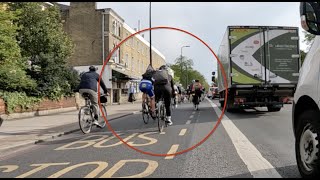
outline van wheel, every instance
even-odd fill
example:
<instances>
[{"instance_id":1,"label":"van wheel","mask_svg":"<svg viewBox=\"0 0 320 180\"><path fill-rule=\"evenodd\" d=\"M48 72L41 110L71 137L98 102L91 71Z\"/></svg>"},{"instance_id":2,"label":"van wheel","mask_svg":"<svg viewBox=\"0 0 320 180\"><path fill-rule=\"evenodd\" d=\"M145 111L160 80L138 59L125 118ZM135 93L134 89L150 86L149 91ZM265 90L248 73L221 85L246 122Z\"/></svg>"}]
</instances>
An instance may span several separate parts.
<instances>
[{"instance_id":1,"label":"van wheel","mask_svg":"<svg viewBox=\"0 0 320 180\"><path fill-rule=\"evenodd\" d=\"M299 171L302 177L310 178L312 177L316 177L320 175L320 171L319 150L320 124L319 119L320 113L315 111L306 111L299 116L298 121L297 131L295 144L296 158Z\"/></svg>"}]
</instances>

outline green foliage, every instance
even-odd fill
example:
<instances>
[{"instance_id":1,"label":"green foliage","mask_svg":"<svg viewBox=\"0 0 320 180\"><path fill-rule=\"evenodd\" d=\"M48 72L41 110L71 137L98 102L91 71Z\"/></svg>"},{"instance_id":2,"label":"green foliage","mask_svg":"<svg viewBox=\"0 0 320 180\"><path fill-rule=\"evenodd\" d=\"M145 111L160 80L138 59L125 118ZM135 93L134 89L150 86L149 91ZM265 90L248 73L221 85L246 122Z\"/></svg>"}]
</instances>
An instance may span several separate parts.
<instances>
[{"instance_id":1,"label":"green foliage","mask_svg":"<svg viewBox=\"0 0 320 180\"><path fill-rule=\"evenodd\" d=\"M13 91L28 91L33 89L36 85L34 81L30 77L26 75L26 65L23 60L20 53L20 49L18 43L16 39L16 31L18 30L18 26L12 23L16 20L19 11L13 12L4 9L0 9L0 81L1 87L0 85L0 90Z\"/></svg>"},{"instance_id":2,"label":"green foliage","mask_svg":"<svg viewBox=\"0 0 320 180\"><path fill-rule=\"evenodd\" d=\"M0 97L5 101L7 108L8 113L13 113L15 108L17 107L21 107L24 110L30 108L31 108L36 104L40 102L41 102L41 98L27 96L25 92L0 92Z\"/></svg>"},{"instance_id":3,"label":"green foliage","mask_svg":"<svg viewBox=\"0 0 320 180\"><path fill-rule=\"evenodd\" d=\"M41 4L37 2L21 2L17 3L11 3L11 9L21 11L19 18L15 23L21 27L17 37L20 43L21 52L22 56L29 60L31 63L31 68L27 70L28 75L37 82L37 86L34 91L33 91L28 94L41 97L47 97L50 99L58 99L65 95L72 93L72 88L76 85L74 80L78 76L69 69L66 64L66 60L71 56L74 47L70 39L63 30L63 26L61 22L59 9L55 6L42 10L40 7Z\"/></svg>"},{"instance_id":4,"label":"green foliage","mask_svg":"<svg viewBox=\"0 0 320 180\"><path fill-rule=\"evenodd\" d=\"M307 46L307 50L308 52L310 48L312 43L313 43L313 41L315 37L315 35L307 32L308 31L303 31L304 35L305 40L304 38L303 42L305 42L308 47Z\"/></svg>"},{"instance_id":5,"label":"green foliage","mask_svg":"<svg viewBox=\"0 0 320 180\"><path fill-rule=\"evenodd\" d=\"M194 70L192 66L194 64L192 59L188 59L187 57L184 56L176 58L175 62L176 63L170 66L172 70L173 70L175 74L175 79L174 77L175 82L179 82L181 83L183 87L185 87L190 84L193 79L198 79L205 88L208 89L209 85L204 77L201 73L196 70ZM188 78L188 83L187 80L187 76Z\"/></svg>"}]
</instances>

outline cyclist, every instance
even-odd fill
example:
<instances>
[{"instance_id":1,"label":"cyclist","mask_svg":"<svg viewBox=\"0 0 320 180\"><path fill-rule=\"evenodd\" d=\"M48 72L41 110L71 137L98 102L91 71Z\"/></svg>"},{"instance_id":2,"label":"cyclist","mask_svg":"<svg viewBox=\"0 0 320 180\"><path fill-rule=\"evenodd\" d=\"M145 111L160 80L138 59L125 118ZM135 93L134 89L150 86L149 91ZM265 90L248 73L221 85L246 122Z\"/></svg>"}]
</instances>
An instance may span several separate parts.
<instances>
[{"instance_id":1,"label":"cyclist","mask_svg":"<svg viewBox=\"0 0 320 180\"><path fill-rule=\"evenodd\" d=\"M97 86L99 79L99 74L95 71L99 68L97 68L94 66L90 66L89 69L89 71L82 74L80 84L78 88L80 94L83 96L84 92L85 93L89 94L89 97L92 104L94 108L93 109L95 115L94 116L94 123L95 125L99 125L98 120L98 111L99 113L98 106L98 101ZM109 95L107 91L106 85L104 83L103 79L100 80L100 85L106 95Z\"/></svg>"},{"instance_id":2,"label":"cyclist","mask_svg":"<svg viewBox=\"0 0 320 180\"><path fill-rule=\"evenodd\" d=\"M171 116L171 109L170 107L171 103L171 99L174 93L174 89L173 84L174 86L172 75L169 74L168 68L166 65L162 65L154 74L153 77L155 81L154 86L156 101L157 102L160 100L161 96L165 99L164 100L166 111L167 121L168 125L172 125Z\"/></svg>"},{"instance_id":3,"label":"cyclist","mask_svg":"<svg viewBox=\"0 0 320 180\"><path fill-rule=\"evenodd\" d=\"M198 81L200 80L195 80L192 86L192 91L194 94L193 98L193 102L195 106L195 110L198 110L198 106L197 108L196 105L199 105L199 99L201 98L202 90L202 86L200 82Z\"/></svg>"},{"instance_id":4,"label":"cyclist","mask_svg":"<svg viewBox=\"0 0 320 180\"><path fill-rule=\"evenodd\" d=\"M151 66L149 66L146 71L142 76L142 79L139 85L139 88L142 93L143 91L142 99L142 103L144 103L144 102L147 97L147 94L150 98L151 110L152 111L151 116L154 120L156 116L155 113L155 96L153 88L154 80L152 77L154 73L155 72Z\"/></svg>"},{"instance_id":5,"label":"cyclist","mask_svg":"<svg viewBox=\"0 0 320 180\"><path fill-rule=\"evenodd\" d=\"M178 90L179 92L178 87L177 85L174 85L174 93L172 99L173 97L173 104L175 107L176 109L177 107L177 100L178 96L177 98L178 94Z\"/></svg>"}]
</instances>

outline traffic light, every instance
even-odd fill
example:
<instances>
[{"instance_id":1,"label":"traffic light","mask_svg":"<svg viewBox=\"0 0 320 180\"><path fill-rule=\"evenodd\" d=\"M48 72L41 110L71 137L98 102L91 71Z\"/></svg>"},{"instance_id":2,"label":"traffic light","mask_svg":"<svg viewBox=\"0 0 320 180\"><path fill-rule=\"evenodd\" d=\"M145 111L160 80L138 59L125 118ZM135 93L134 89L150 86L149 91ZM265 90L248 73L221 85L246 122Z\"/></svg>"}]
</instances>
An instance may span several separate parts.
<instances>
[{"instance_id":1,"label":"traffic light","mask_svg":"<svg viewBox=\"0 0 320 180\"><path fill-rule=\"evenodd\" d=\"M215 82L215 72L212 72L212 82Z\"/></svg>"}]
</instances>

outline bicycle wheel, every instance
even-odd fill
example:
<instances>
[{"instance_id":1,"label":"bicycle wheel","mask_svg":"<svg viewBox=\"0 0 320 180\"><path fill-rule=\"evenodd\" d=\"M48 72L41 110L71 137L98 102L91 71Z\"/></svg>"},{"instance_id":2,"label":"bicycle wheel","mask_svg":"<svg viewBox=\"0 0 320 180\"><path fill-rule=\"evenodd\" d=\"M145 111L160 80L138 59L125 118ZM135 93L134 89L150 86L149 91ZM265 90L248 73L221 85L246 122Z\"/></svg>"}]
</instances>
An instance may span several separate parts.
<instances>
[{"instance_id":1,"label":"bicycle wheel","mask_svg":"<svg viewBox=\"0 0 320 180\"><path fill-rule=\"evenodd\" d=\"M101 112L100 111L101 115L98 120L98 121L99 126L97 127L104 128L106 125L106 121L105 121L103 116ZM103 114L104 114L106 118L107 116L107 111L105 105L102 105Z\"/></svg>"},{"instance_id":2,"label":"bicycle wheel","mask_svg":"<svg viewBox=\"0 0 320 180\"><path fill-rule=\"evenodd\" d=\"M80 129L84 134L90 133L90 132L92 128L93 117L92 116L90 112L90 108L86 106L82 107L81 107L78 114L78 117Z\"/></svg>"},{"instance_id":3,"label":"bicycle wheel","mask_svg":"<svg viewBox=\"0 0 320 180\"><path fill-rule=\"evenodd\" d=\"M165 124L164 117L165 119L164 112L164 105L162 102L159 107L158 123L158 129L160 133L162 132Z\"/></svg>"},{"instance_id":4,"label":"bicycle wheel","mask_svg":"<svg viewBox=\"0 0 320 180\"><path fill-rule=\"evenodd\" d=\"M150 118L149 113L149 108L147 104L145 103L143 103L143 108L142 106L143 109L142 114L143 120L145 124L148 124L149 118Z\"/></svg>"}]
</instances>

